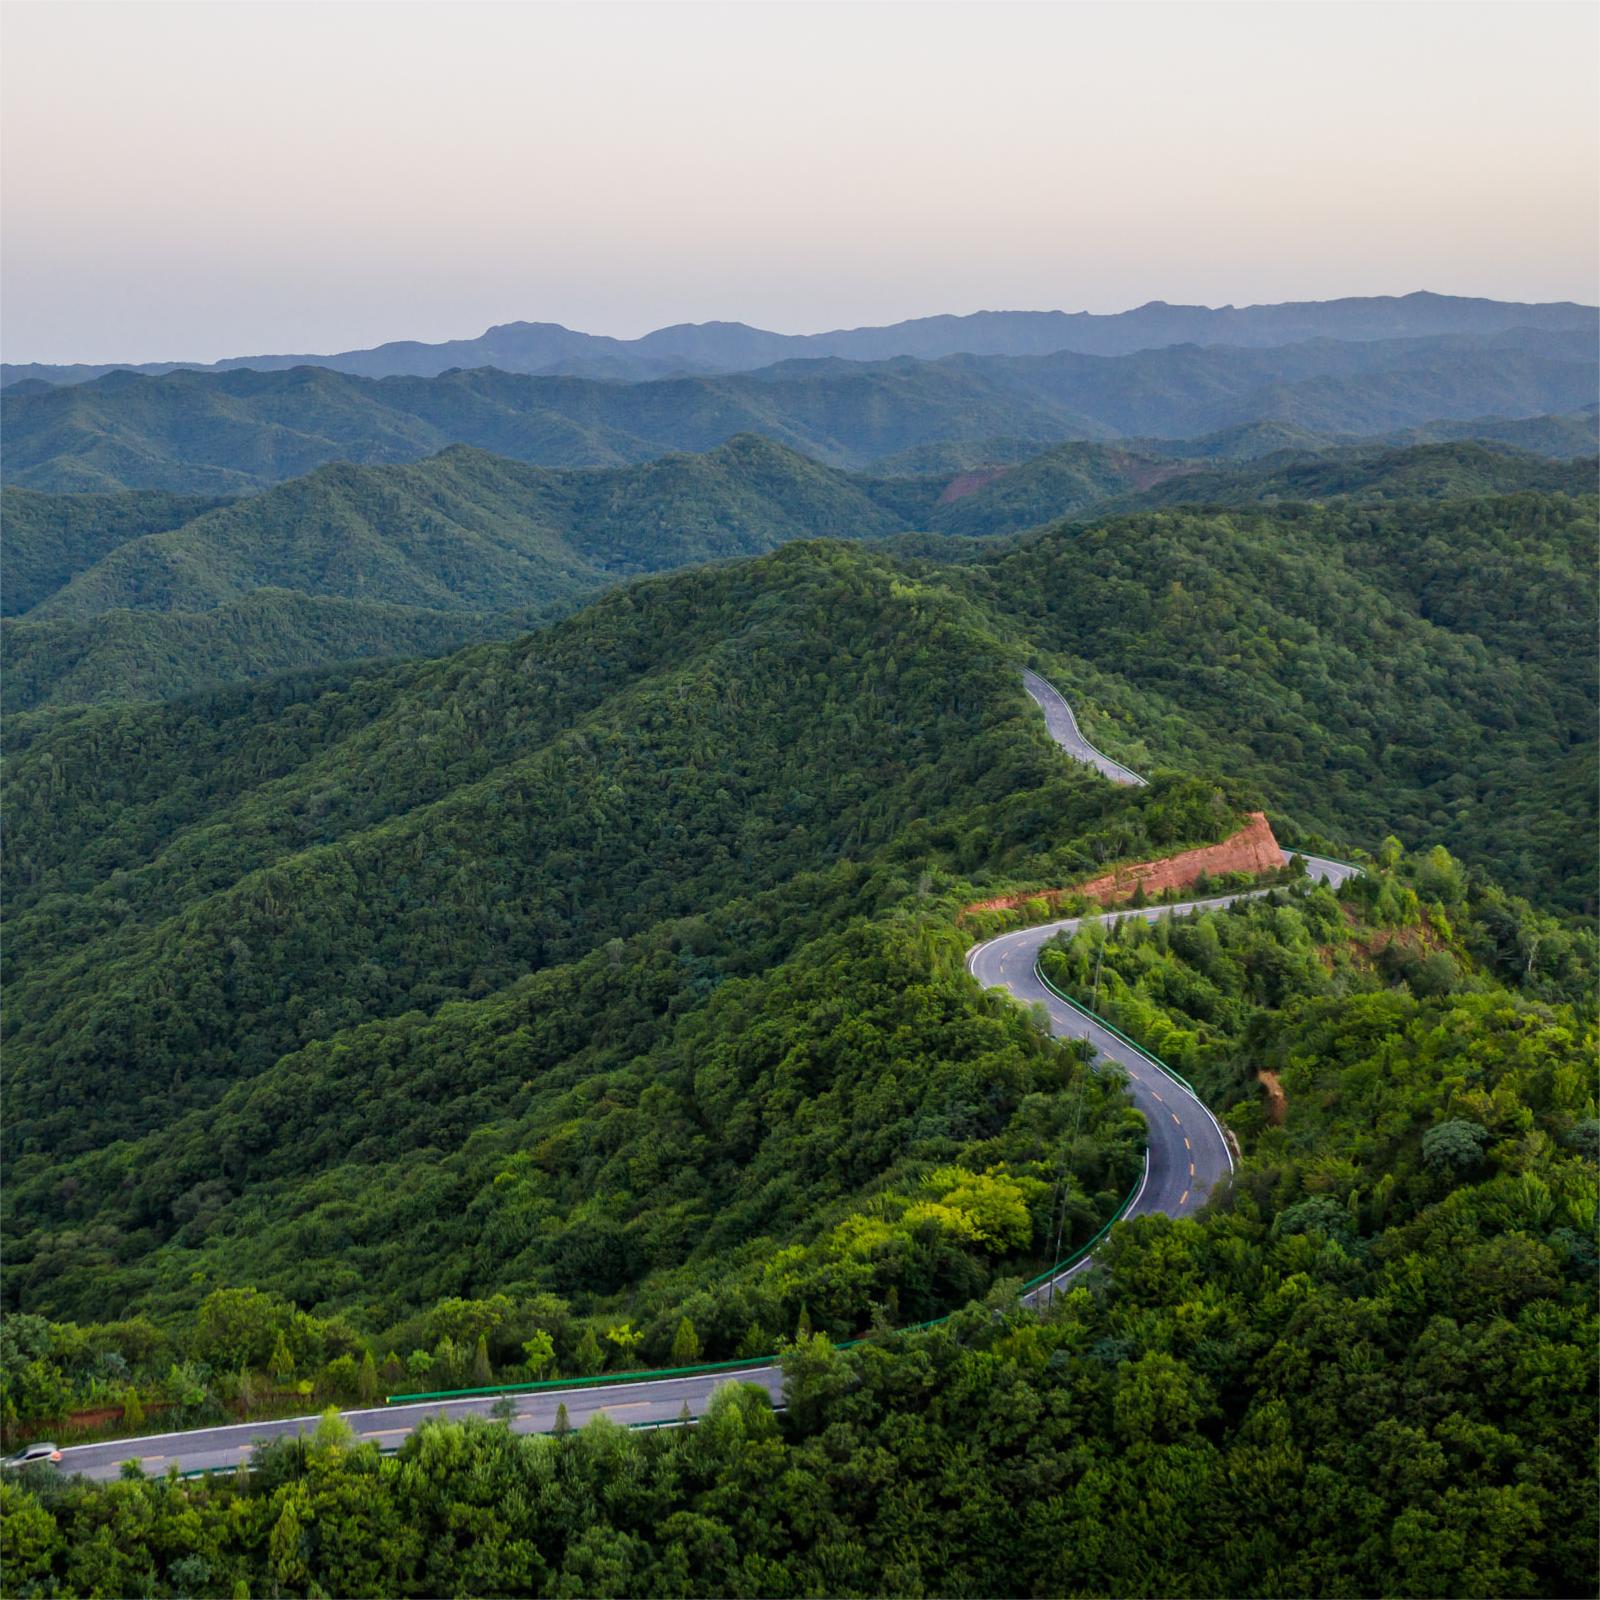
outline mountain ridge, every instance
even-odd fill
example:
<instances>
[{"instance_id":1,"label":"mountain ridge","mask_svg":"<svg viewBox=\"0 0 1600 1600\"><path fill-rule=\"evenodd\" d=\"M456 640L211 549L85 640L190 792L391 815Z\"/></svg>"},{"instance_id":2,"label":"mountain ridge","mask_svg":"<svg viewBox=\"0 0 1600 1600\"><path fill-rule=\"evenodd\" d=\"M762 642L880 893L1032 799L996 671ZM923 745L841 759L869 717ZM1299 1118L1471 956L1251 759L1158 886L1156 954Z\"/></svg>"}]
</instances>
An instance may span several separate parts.
<instances>
[{"instance_id":1,"label":"mountain ridge","mask_svg":"<svg viewBox=\"0 0 1600 1600\"><path fill-rule=\"evenodd\" d=\"M1123 354L1188 342L1271 346L1323 335L1360 340L1538 325L1579 332L1593 326L1600 312L1573 302L1511 302L1417 291L1403 296L1370 296L1218 307L1152 301L1118 313L983 310L803 334L783 334L732 321L671 324L630 340L572 330L556 322L520 321L492 325L476 338L427 342L403 339L329 354L262 354L202 362L0 364L0 386L33 379L57 384L88 381L118 369L158 375L174 371L277 370L312 364L366 376L435 376L454 367L494 366L511 372L632 379L749 370L799 355L842 356L863 361L908 354L925 359L960 353L1025 355L1067 350L1091 354Z\"/></svg>"},{"instance_id":2,"label":"mountain ridge","mask_svg":"<svg viewBox=\"0 0 1600 1600\"><path fill-rule=\"evenodd\" d=\"M1380 434L1462 416L1525 418L1576 411L1593 403L1600 372L1590 337L1515 330L1506 333L1351 343L1324 340L1260 350L1193 344L1123 355L970 356L859 363L830 358L782 363L752 372L628 383L459 369L433 377L361 377L317 367L143 376L119 371L84 384L3 395L7 482L62 493L145 487L191 493L232 493L292 478L334 458L369 464L415 460L457 442L544 466L620 466L673 452L704 451L739 433L760 433L831 467L857 468L931 444L994 437L1050 441L1144 437L1186 438L1257 423L1330 434Z\"/></svg>"}]
</instances>

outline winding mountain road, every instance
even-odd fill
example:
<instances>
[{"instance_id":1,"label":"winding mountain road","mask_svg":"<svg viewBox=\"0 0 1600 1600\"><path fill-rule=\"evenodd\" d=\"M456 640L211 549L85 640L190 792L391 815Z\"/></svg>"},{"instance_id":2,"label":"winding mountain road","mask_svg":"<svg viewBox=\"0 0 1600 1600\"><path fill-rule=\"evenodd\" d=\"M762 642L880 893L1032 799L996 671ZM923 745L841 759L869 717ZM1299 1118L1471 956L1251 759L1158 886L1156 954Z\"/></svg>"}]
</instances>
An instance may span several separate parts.
<instances>
[{"instance_id":1,"label":"winding mountain road","mask_svg":"<svg viewBox=\"0 0 1600 1600\"><path fill-rule=\"evenodd\" d=\"M1043 1006L1055 1037L1088 1040L1098 1058L1109 1059L1127 1074L1129 1096L1148 1121L1148 1158L1143 1182L1124 1216L1189 1214L1201 1207L1214 1188L1233 1173L1233 1156L1217 1119L1185 1084L1161 1069L1150 1058L1050 989L1036 969L1040 952L1057 935L1074 933L1084 919L1075 916L1005 934L975 946L967 958L968 969L982 986L1004 988L1022 1002ZM1092 765L1113 782L1142 786L1147 780L1099 751L1085 739L1069 704L1047 680L1032 672L1024 672L1024 687L1044 713L1048 731L1069 756ZM1216 909L1270 892L1255 890L1169 905L1100 913L1102 927L1133 917L1151 922L1203 908ZM1359 870L1345 863L1304 855L1309 875L1336 887ZM1059 1286L1091 1264L1087 1257L1024 1296L1029 1304L1047 1301Z\"/></svg>"},{"instance_id":2,"label":"winding mountain road","mask_svg":"<svg viewBox=\"0 0 1600 1600\"><path fill-rule=\"evenodd\" d=\"M1146 779L1098 750L1083 735L1071 706L1047 679L1026 668L1023 673L1023 687L1043 712L1047 728L1053 739L1071 757L1094 767L1113 782L1131 786L1145 786Z\"/></svg>"},{"instance_id":3,"label":"winding mountain road","mask_svg":"<svg viewBox=\"0 0 1600 1600\"><path fill-rule=\"evenodd\" d=\"M1068 918L998 936L973 948L966 965L983 986L1004 988L1024 1003L1043 1005L1055 1037L1089 1040L1097 1056L1112 1061L1127 1074L1129 1094L1149 1124L1144 1180L1125 1215L1187 1215L1197 1210L1234 1168L1230 1151L1217 1120L1191 1091L1138 1050L1046 987L1037 970L1038 953L1052 937L1076 930L1082 918ZM784 1375L777 1365L765 1362L738 1371L632 1381L514 1395L511 1428L518 1433L550 1432L562 1403L573 1427L600 1413L632 1425L672 1423L687 1405L692 1418L704 1413L716 1389L730 1381L759 1384L781 1406ZM116 1478L126 1462L137 1461L149 1473L230 1470L246 1461L257 1442L314 1432L320 1417L307 1416L100 1442L63 1449L60 1471L98 1479ZM496 1397L475 1397L342 1412L358 1439L394 1448L427 1419L491 1415ZM1043 711L1051 736L1072 758L1086 762L1116 783L1143 785L1147 780L1098 751L1084 738L1069 704L1046 679L1026 671L1023 686ZM1102 926L1134 916L1151 922L1201 908L1214 909L1270 891L1256 890L1198 901L1101 914ZM1022 1298L1031 1306L1047 1302L1061 1285L1089 1266L1092 1256L1047 1280ZM1305 856L1310 874L1337 886L1359 870L1337 861Z\"/></svg>"}]
</instances>

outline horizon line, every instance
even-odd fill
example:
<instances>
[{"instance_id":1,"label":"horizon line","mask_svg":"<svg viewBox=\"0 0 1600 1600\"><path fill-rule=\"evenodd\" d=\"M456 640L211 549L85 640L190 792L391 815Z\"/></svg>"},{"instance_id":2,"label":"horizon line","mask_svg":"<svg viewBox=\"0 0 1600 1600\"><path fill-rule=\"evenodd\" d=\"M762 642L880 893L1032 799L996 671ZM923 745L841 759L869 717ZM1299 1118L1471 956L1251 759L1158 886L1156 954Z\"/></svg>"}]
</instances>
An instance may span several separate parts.
<instances>
[{"instance_id":1,"label":"horizon line","mask_svg":"<svg viewBox=\"0 0 1600 1600\"><path fill-rule=\"evenodd\" d=\"M407 344L430 348L456 343L473 343L501 330L541 327L631 346L668 331L735 328L786 339L812 339L885 330L917 323L1001 316L1054 317L1108 321L1153 309L1220 314L1332 305L1347 302L1406 301L1420 299L1467 301L1499 306L1600 312L1600 304L1571 300L1522 300L1417 289L1398 294L1341 295L1320 299L1279 300L1209 305L1202 302L1153 299L1117 311L1101 312L1043 307L982 307L969 311L946 311L906 317L890 322L853 324L797 332L774 329L732 318L667 322L634 336L599 333L550 320L519 318L490 323L477 334L430 339L402 336L332 351L259 350L243 355L204 357L165 357L90 361L12 360L0 352L0 366L61 368L214 367L226 362L246 366L251 360L300 357L303 366Z\"/></svg>"}]
</instances>

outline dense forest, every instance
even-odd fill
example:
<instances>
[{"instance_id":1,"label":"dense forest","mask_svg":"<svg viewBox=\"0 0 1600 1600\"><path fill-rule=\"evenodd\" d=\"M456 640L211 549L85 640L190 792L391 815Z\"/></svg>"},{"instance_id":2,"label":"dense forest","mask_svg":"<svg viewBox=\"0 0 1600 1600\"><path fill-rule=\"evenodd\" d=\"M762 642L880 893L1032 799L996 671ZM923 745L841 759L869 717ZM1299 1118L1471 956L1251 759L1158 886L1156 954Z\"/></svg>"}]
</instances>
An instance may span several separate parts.
<instances>
[{"instance_id":1,"label":"dense forest","mask_svg":"<svg viewBox=\"0 0 1600 1600\"><path fill-rule=\"evenodd\" d=\"M1594 460L1553 461L1477 441L1454 441L1427 445L1268 456L1228 472L1176 473L1143 491L1134 503L1141 508L1197 503L1213 505L1248 506L1286 501L1356 500L1365 503L1460 499L1531 491L1591 495L1597 486Z\"/></svg>"},{"instance_id":2,"label":"dense forest","mask_svg":"<svg viewBox=\"0 0 1600 1600\"><path fill-rule=\"evenodd\" d=\"M1003 1132L1013 1099L994 1082L962 1085L955 1044L929 1045L927 1071L882 1063L899 1082L875 1118L892 1131L899 1094L936 1099L870 1157L802 1181L799 1167L754 1163L744 1113L687 1108L677 1151L647 1117L637 1134L701 1191L681 1206L667 1178L626 1187L657 1198L627 1231L595 1211L590 1134L592 1100L615 1074L627 1105L698 1060L695 1095L710 1094L713 1040L748 1038L763 1010L809 1012L846 962L864 1015L878 986L910 993L904 962L959 968L950 930L929 949L878 933L846 948L839 930L876 903L876 872L936 897L939 872L1061 880L1092 865L1219 837L1237 825L1237 803L1191 778L1118 792L1059 758L1020 691L1014 662L971 606L847 545L797 544L760 563L633 587L555 629L416 669L286 682L208 702L85 713L37 727L7 776L22 847L11 856L7 1094L15 1249L6 1281L32 1302L82 1314L104 1296L108 1274L154 1303L195 1301L196 1248L212 1232L219 1265L253 1236L281 1287L313 1303L341 1300L355 1241L343 1192L354 1184L371 1207L369 1285L415 1296L416 1184L394 1184L381 1165L435 1150L440 1181L526 1208L485 1139L455 1177L465 1135L506 1114L504 1149L549 1149L527 1174L537 1190L572 1159L547 1199L574 1232L573 1255L659 1262L746 1191L788 1228L888 1167L904 1138L939 1136L945 1156ZM417 1119L386 1115L393 1139L370 1143L367 1082L383 1060L397 1081L456 1082L449 1113L421 1089ZM477 1270L454 1247L438 1258L449 1292L484 1292L506 1265L502 1239ZM317 1266L297 1217L319 1185L342 1222ZM479 1086L460 1079L463 1038L503 1037ZM256 1209L286 1183L282 1236ZM436 1208L441 1219L467 1214L460 1196ZM749 978L749 1000L737 1006L730 977ZM836 998L815 1024L829 1041ZM469 1003L419 1026L446 1000Z\"/></svg>"},{"instance_id":3,"label":"dense forest","mask_svg":"<svg viewBox=\"0 0 1600 1600\"><path fill-rule=\"evenodd\" d=\"M8 486L0 490L0 513L5 535L5 579L0 600L0 615L13 616L27 612L119 546L146 536L171 530L227 502L222 498L140 491L106 494L49 495Z\"/></svg>"},{"instance_id":4,"label":"dense forest","mask_svg":"<svg viewBox=\"0 0 1600 1600\"><path fill-rule=\"evenodd\" d=\"M309 1440L263 1447L239 1473L197 1484L134 1475L108 1487L62 1482L46 1472L5 1483L5 1558L11 1592L188 1593L813 1593L1575 1594L1593 1589L1596 1121L1591 968L1573 972L1583 1009L1500 984L1482 960L1492 899L1443 850L1409 858L1393 843L1342 899L1309 886L1173 923L1090 928L1052 957L1060 981L1083 988L1185 1059L1241 1140L1245 1156L1231 1189L1196 1220L1142 1219L1113 1234L1092 1277L1040 1315L1019 1312L1004 1283L930 1332L896 1333L905 1305L881 1308L866 1343L840 1352L802 1320L787 1339L786 1411L774 1415L764 1393L731 1385L696 1428L639 1434L603 1420L555 1437L517 1437L499 1422L430 1423L387 1459L332 1418ZM315 1390L330 1398L376 1392L376 1364L404 1366L355 1326L317 1322L268 1297L215 1291L184 1334L135 1323L77 1329L11 1316L1 1365L9 1390L95 1378L112 1390L182 1353L159 1390L199 1417L250 1386L305 1371L318 1340ZM520 1338L531 1370L547 1371L568 1307L548 1295L445 1304L406 1331L440 1336L413 1369L430 1375L472 1343L498 1377L492 1349ZM979 1232L1003 1229L1008 1206L970 1177L924 1209L924 1234L944 1207ZM872 1216L853 1236L866 1266L900 1258L896 1225ZM969 990L958 1004L1020 1040L1030 1025ZM931 914L900 904L894 923L911 930ZM1039 1034L1022 1052L1043 1063L1053 1051Z\"/></svg>"},{"instance_id":5,"label":"dense forest","mask_svg":"<svg viewBox=\"0 0 1600 1600\"><path fill-rule=\"evenodd\" d=\"M10 619L0 625L7 709L12 716L56 706L175 698L215 688L224 683L262 679L323 664L378 658L439 656L490 635L518 632L568 608L560 601L515 612L483 614L329 597L267 586L203 611L140 611L118 608L80 620Z\"/></svg>"},{"instance_id":6,"label":"dense forest","mask_svg":"<svg viewBox=\"0 0 1600 1600\"><path fill-rule=\"evenodd\" d=\"M1185 512L1059 531L973 565L903 564L838 545L795 544L762 562L629 588L557 628L427 665L280 681L205 701L87 711L16 727L8 766L9 1148L27 1148L39 1117L92 1144L99 1122L128 1135L203 1103L237 1071L361 1020L496 989L524 973L715 902L733 884L753 890L888 838L914 816L1000 801L1018 738L979 732L1019 713L1014 665L1031 649L1082 701L1090 735L1137 766L1239 771L1290 829L1375 846L1390 826L1411 845L1437 839L1549 909L1577 909L1593 891L1581 816L1593 814L1593 685L1581 669L1594 595L1575 575L1592 541L1592 507L1557 496L1382 511L1288 510L1244 516Z\"/></svg>"},{"instance_id":7,"label":"dense forest","mask_svg":"<svg viewBox=\"0 0 1600 1600\"><path fill-rule=\"evenodd\" d=\"M959 567L936 568L1051 658L1049 672L1081 702L1088 736L1137 770L1197 765L1245 777L1282 814L1290 836L1354 841L1371 850L1391 830L1412 846L1440 841L1547 909L1593 910L1596 815L1594 516L1594 499L1516 496L1381 508L1287 507L1251 512L1176 511L1057 531Z\"/></svg>"},{"instance_id":8,"label":"dense forest","mask_svg":"<svg viewBox=\"0 0 1600 1600\"><path fill-rule=\"evenodd\" d=\"M107 1299L164 1323L242 1275L278 1303L389 1330L446 1297L577 1296L585 1313L631 1315L658 1358L687 1314L703 1349L732 1355L808 1317L841 1335L891 1291L908 1312L1042 1257L1041 1162L1057 1127L1036 1108L1055 1067L996 1021L960 1023L958 901L998 884L1066 884L1109 863L1221 837L1265 794L1288 838L1369 822L1422 805L1433 746L1408 744L1408 729L1472 743L1505 786L1585 715L1550 604L1563 596L1583 629L1583 590L1563 582L1586 525L1573 501L1516 499L1394 511L1166 515L1056 533L982 562L948 568L824 542L621 590L564 624L434 663L291 677L213 697L20 721L8 770L7 1253L11 1305L90 1320ZM1022 1212L1004 1251L855 1280L829 1252L863 1192L912 1210L925 1164L1014 1175ZM1111 789L1055 752L1016 680L1034 638L1104 744L1260 773L1245 789L1166 776L1144 791ZM1482 970L1554 999L1582 994L1584 945L1557 917L1494 890L1475 913ZM1115 1204L1129 1156L1115 1095L1090 1126L1071 1229L1086 1238ZM1090 663L1130 657L1125 632L1163 641L1168 678L1114 675ZM1330 757L1357 741L1384 752L1381 786L1344 787ZM1429 563L1427 539L1484 554L1450 590ZM1275 689L1244 641L1295 640ZM1184 671L1210 682L1236 722L1180 698ZM1390 635L1380 682L1356 649L1377 618ZM1530 675L1510 730L1489 709L1517 690L1511 662ZM773 1249L801 1251L781 1293L764 1273ZM1495 816L1512 865L1540 845ZM1295 765L1271 712L1294 705ZM721 1263L717 1294L695 1299L710 1259ZM1401 601L1409 587L1442 620L1427 623ZM1191 628L1195 608L1236 630Z\"/></svg>"},{"instance_id":9,"label":"dense forest","mask_svg":"<svg viewBox=\"0 0 1600 1600\"><path fill-rule=\"evenodd\" d=\"M831 469L750 433L710 451L615 469L546 470L456 446L420 464L325 467L263 493L220 503L152 493L49 495L9 488L0 495L13 581L0 634L7 665L7 711L158 698L350 659L438 655L473 640L511 637L637 575L765 552L799 536L879 540L948 560L971 559L970 539L1009 536L1048 523L1188 502L1244 507L1302 500L1382 504L1533 492L1581 495L1594 490L1594 461L1563 462L1470 442L1395 449L1278 450L1241 462L1242 439L1193 442L1220 454L1198 459L1087 442L1062 445L1007 465L1007 440L989 441L999 459L961 467L922 458L920 476L870 476ZM1256 447L1284 443L1253 429Z\"/></svg>"}]
</instances>

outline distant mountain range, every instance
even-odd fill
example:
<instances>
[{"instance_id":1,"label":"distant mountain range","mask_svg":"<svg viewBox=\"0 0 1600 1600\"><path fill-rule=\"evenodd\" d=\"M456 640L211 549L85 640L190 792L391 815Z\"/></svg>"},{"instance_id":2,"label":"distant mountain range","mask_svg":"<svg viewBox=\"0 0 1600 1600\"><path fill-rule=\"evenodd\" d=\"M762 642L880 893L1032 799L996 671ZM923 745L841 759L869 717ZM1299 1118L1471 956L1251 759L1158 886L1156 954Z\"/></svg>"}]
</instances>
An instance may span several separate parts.
<instances>
[{"instance_id":1,"label":"distant mountain range","mask_svg":"<svg viewBox=\"0 0 1600 1600\"><path fill-rule=\"evenodd\" d=\"M1155 303L1110 315L1053 311L994 311L920 318L889 325L802 335L779 334L732 321L674 325L628 340L577 332L554 323L516 322L492 327L479 337L431 344L406 340L331 354L267 354L229 358L215 363L0 364L0 382L81 383L121 370L157 376L177 370L226 371L244 368L265 372L314 365L365 377L435 376L453 369L495 368L510 373L635 381L663 377L749 371L794 359L837 358L864 363L907 356L930 361L954 355L1036 356L1067 352L1108 357L1184 344L1267 348L1318 340L1363 341L1499 334L1518 328L1596 337L1600 310L1568 302L1531 304L1423 293L1223 308Z\"/></svg>"},{"instance_id":2,"label":"distant mountain range","mask_svg":"<svg viewBox=\"0 0 1600 1600\"><path fill-rule=\"evenodd\" d=\"M1592 407L1600 380L1593 332L1543 332L1521 327L1498 333L1355 341L1325 339L1262 349L1191 344L1119 355L957 356L864 363L835 358L783 362L751 372L627 383L477 370L379 379L302 366L282 372L111 374L77 386L15 386L1 398L7 483L62 493L142 488L201 494L239 493L293 478L332 460L377 464L417 460L459 442L523 462L551 466L621 466L674 452L710 450L740 432L759 433L827 465L859 469L932 446L1000 438L1047 444L1064 440L1175 439L1259 427L1278 431L1275 449L1308 436L1386 436L1453 418L1526 419Z\"/></svg>"}]
</instances>

